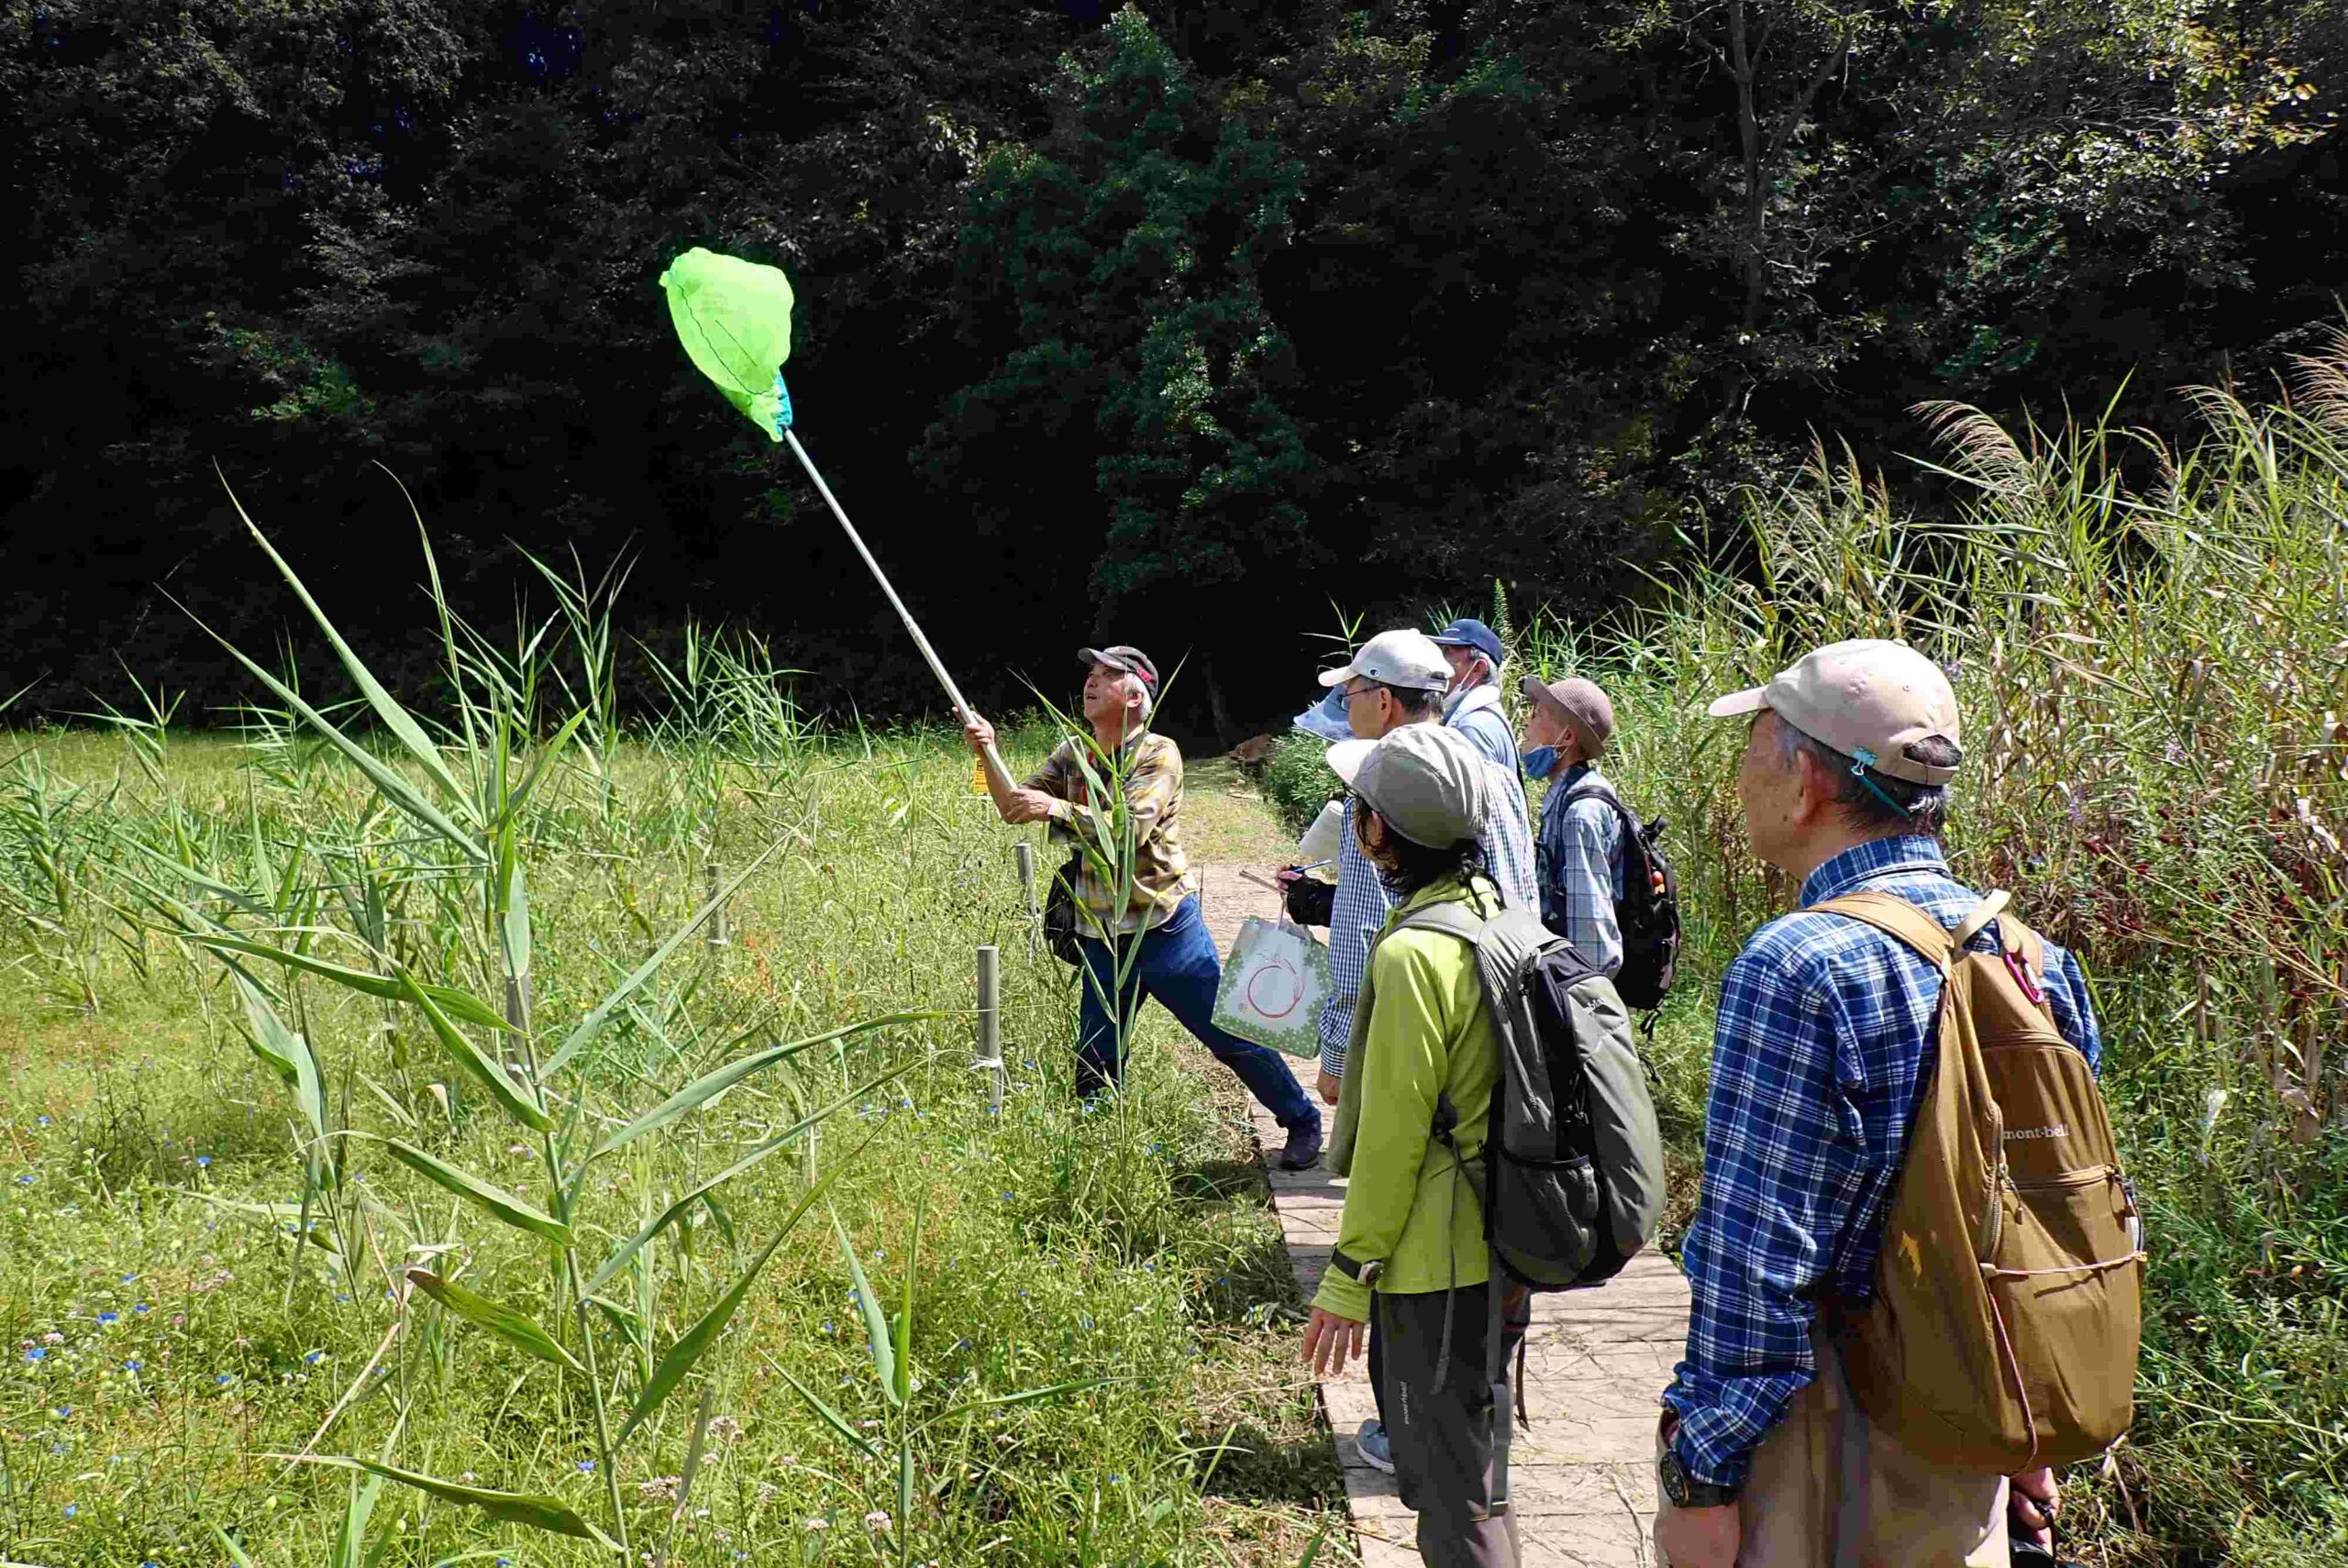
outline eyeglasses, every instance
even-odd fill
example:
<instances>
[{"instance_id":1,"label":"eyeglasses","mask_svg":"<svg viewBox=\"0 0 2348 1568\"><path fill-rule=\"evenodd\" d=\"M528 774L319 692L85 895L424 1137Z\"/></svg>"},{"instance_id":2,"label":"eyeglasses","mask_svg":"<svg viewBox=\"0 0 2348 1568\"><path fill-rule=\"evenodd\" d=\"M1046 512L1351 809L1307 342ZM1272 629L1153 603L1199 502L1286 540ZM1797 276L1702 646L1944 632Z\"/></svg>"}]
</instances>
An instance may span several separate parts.
<instances>
[{"instance_id":1,"label":"eyeglasses","mask_svg":"<svg viewBox=\"0 0 2348 1568\"><path fill-rule=\"evenodd\" d=\"M1359 684L1349 685L1342 690L1341 694L1345 701L1349 702L1356 698L1374 692L1381 689L1380 683L1374 681L1365 681Z\"/></svg>"}]
</instances>

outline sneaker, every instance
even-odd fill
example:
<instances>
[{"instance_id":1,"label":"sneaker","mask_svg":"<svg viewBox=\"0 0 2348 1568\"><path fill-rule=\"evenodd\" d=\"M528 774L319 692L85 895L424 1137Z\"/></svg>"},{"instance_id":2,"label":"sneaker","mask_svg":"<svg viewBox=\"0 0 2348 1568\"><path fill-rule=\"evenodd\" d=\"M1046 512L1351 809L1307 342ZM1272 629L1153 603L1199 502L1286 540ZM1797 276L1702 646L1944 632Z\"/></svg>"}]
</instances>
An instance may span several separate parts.
<instances>
[{"instance_id":1,"label":"sneaker","mask_svg":"<svg viewBox=\"0 0 2348 1568\"><path fill-rule=\"evenodd\" d=\"M1323 1129L1317 1113L1307 1121L1301 1121L1290 1128L1288 1141L1277 1162L1280 1169L1294 1172L1311 1168L1318 1163L1324 1147Z\"/></svg>"},{"instance_id":2,"label":"sneaker","mask_svg":"<svg viewBox=\"0 0 2348 1568\"><path fill-rule=\"evenodd\" d=\"M1386 1474L1393 1474L1395 1468L1392 1457L1390 1439L1382 1421L1373 1418L1361 1425L1357 1435L1357 1448L1365 1463Z\"/></svg>"}]
</instances>

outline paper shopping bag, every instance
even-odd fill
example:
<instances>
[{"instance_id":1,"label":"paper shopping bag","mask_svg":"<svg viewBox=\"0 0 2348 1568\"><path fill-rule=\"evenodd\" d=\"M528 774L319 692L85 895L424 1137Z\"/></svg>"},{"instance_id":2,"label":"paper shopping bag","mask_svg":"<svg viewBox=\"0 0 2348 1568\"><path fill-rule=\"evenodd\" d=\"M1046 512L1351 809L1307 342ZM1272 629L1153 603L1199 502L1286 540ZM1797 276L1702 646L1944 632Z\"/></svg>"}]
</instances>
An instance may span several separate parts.
<instances>
[{"instance_id":1,"label":"paper shopping bag","mask_svg":"<svg viewBox=\"0 0 2348 1568\"><path fill-rule=\"evenodd\" d=\"M1303 927L1253 916L1245 922L1224 966L1212 1021L1235 1035L1302 1058L1319 1056L1318 1015L1329 990L1326 951Z\"/></svg>"}]
</instances>

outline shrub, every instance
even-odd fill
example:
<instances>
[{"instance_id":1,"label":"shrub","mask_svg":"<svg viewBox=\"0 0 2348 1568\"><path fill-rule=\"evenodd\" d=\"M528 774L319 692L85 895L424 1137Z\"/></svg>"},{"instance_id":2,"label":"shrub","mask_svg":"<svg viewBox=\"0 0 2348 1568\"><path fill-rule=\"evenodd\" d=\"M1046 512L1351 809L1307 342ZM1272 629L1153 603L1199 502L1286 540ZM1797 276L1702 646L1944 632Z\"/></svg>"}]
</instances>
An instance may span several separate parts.
<instances>
[{"instance_id":1,"label":"shrub","mask_svg":"<svg viewBox=\"0 0 2348 1568\"><path fill-rule=\"evenodd\" d=\"M1342 793L1342 786L1325 763L1326 743L1301 732L1292 731L1276 739L1263 768L1263 784L1266 794L1284 826L1293 834L1300 835L1312 823L1327 801Z\"/></svg>"}]
</instances>

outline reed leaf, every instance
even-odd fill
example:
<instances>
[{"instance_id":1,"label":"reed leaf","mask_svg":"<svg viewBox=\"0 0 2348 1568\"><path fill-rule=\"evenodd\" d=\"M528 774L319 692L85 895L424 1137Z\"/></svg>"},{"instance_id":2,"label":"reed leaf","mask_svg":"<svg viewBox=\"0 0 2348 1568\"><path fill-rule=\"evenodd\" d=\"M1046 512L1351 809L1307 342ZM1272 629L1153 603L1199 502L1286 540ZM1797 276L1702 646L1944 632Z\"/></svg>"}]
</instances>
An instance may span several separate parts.
<instances>
[{"instance_id":1,"label":"reed leaf","mask_svg":"<svg viewBox=\"0 0 2348 1568\"><path fill-rule=\"evenodd\" d=\"M495 1491L424 1474L372 1461L343 1456L267 1453L260 1457L288 1462L327 1465L372 1473L448 1502L473 1507L502 1522L520 1524L548 1532L583 1540L614 1552L620 1548L591 1522L556 1498L548 1496Z\"/></svg>"},{"instance_id":2,"label":"reed leaf","mask_svg":"<svg viewBox=\"0 0 2348 1568\"><path fill-rule=\"evenodd\" d=\"M452 804L471 814L467 795L418 722L383 688L337 630L299 578L250 518L223 474L222 482L238 514L313 617L377 716L423 767Z\"/></svg>"},{"instance_id":3,"label":"reed leaf","mask_svg":"<svg viewBox=\"0 0 2348 1568\"><path fill-rule=\"evenodd\" d=\"M393 1157L457 1197L483 1209L515 1228L531 1231L568 1249L576 1241L570 1226L456 1166L398 1139L384 1139L383 1143Z\"/></svg>"},{"instance_id":4,"label":"reed leaf","mask_svg":"<svg viewBox=\"0 0 2348 1568\"><path fill-rule=\"evenodd\" d=\"M590 1160L607 1154L695 1110L754 1074L813 1047L845 1039L884 1027L937 1019L947 1015L935 1010L897 1013L865 1021L789 1043L776 1045L735 1061L685 1086L660 1104L606 1137L590 1153Z\"/></svg>"},{"instance_id":5,"label":"reed leaf","mask_svg":"<svg viewBox=\"0 0 2348 1568\"><path fill-rule=\"evenodd\" d=\"M744 1158L680 1197L607 1259L586 1286L585 1293L593 1297L643 1248L716 1187L770 1157L805 1131L861 1094L910 1070L910 1064L843 1096L756 1148ZM877 1128L851 1153L851 1160L878 1136ZM833 1178L826 1176L818 1190Z\"/></svg>"},{"instance_id":6,"label":"reed leaf","mask_svg":"<svg viewBox=\"0 0 2348 1568\"><path fill-rule=\"evenodd\" d=\"M553 1120L501 1065L462 1034L422 986L404 966L397 974L407 998L422 1010L432 1033L449 1056L489 1092L509 1116L533 1130L542 1132L552 1130Z\"/></svg>"},{"instance_id":7,"label":"reed leaf","mask_svg":"<svg viewBox=\"0 0 2348 1568\"><path fill-rule=\"evenodd\" d=\"M780 839L756 857L598 1004L577 1025L541 1070L542 1077L550 1077L603 1032L613 1013L664 965L677 948L702 928L722 908L730 897L782 846Z\"/></svg>"},{"instance_id":8,"label":"reed leaf","mask_svg":"<svg viewBox=\"0 0 2348 1568\"><path fill-rule=\"evenodd\" d=\"M306 1039L289 1029L270 1005L261 988L240 972L233 976L253 1028L254 1049L274 1067L280 1063L298 1111L310 1130L311 1141L304 1154L314 1181L325 1181L329 1168L323 1157L327 1128L326 1092L319 1063Z\"/></svg>"},{"instance_id":9,"label":"reed leaf","mask_svg":"<svg viewBox=\"0 0 2348 1568\"><path fill-rule=\"evenodd\" d=\"M837 1410L811 1389L788 1369L762 1352L761 1355L772 1370L784 1378L809 1406L836 1433L876 1461L881 1457L878 1449L857 1430Z\"/></svg>"},{"instance_id":10,"label":"reed leaf","mask_svg":"<svg viewBox=\"0 0 2348 1568\"><path fill-rule=\"evenodd\" d=\"M504 1339L532 1356L583 1376L586 1369L537 1322L518 1311L426 1269L411 1268L406 1271L407 1281L449 1310Z\"/></svg>"},{"instance_id":11,"label":"reed leaf","mask_svg":"<svg viewBox=\"0 0 2348 1568\"><path fill-rule=\"evenodd\" d=\"M196 624L247 670L264 684L359 769L393 804L461 850L475 864L487 861L487 854L478 839L434 805L406 778L335 725L293 689L196 618Z\"/></svg>"},{"instance_id":12,"label":"reed leaf","mask_svg":"<svg viewBox=\"0 0 2348 1568\"><path fill-rule=\"evenodd\" d=\"M902 1407L904 1401L897 1382L897 1357L889 1325L860 1264L854 1245L835 1210L831 1216L838 1240L849 1269L858 1307L868 1335L868 1347L883 1395L892 1406Z\"/></svg>"},{"instance_id":13,"label":"reed leaf","mask_svg":"<svg viewBox=\"0 0 2348 1568\"><path fill-rule=\"evenodd\" d=\"M813 1204L850 1164L843 1161L813 1186L790 1212L777 1232L723 1297L672 1345L659 1361L616 1439L614 1447L623 1445L637 1428L659 1408L714 1342L739 1307L752 1284Z\"/></svg>"},{"instance_id":14,"label":"reed leaf","mask_svg":"<svg viewBox=\"0 0 2348 1568\"><path fill-rule=\"evenodd\" d=\"M189 932L183 935L216 950L260 957L333 981L352 990L388 1000L410 999L402 980L332 963L303 953L213 932ZM437 984L413 982L449 1016L482 1027L511 1032L513 1026L496 1011L464 991Z\"/></svg>"}]
</instances>

